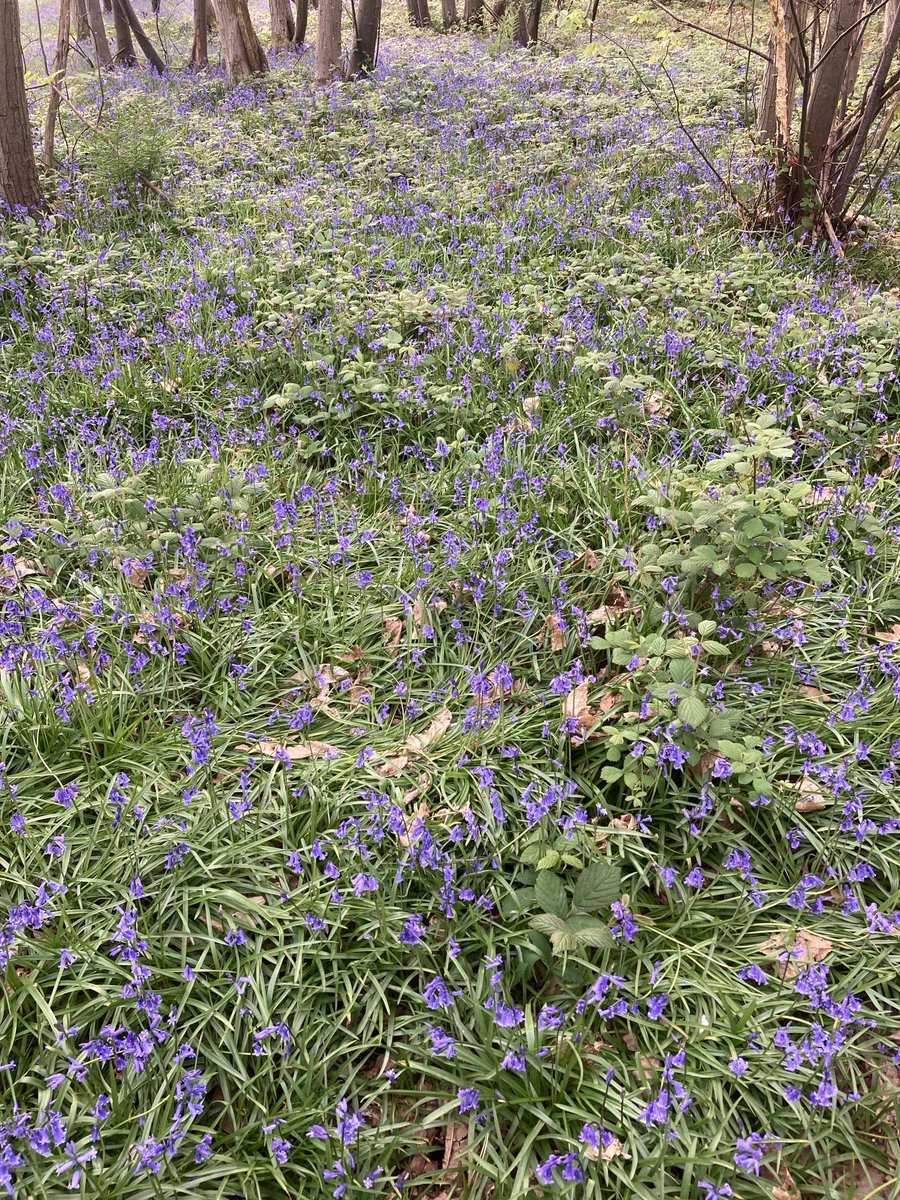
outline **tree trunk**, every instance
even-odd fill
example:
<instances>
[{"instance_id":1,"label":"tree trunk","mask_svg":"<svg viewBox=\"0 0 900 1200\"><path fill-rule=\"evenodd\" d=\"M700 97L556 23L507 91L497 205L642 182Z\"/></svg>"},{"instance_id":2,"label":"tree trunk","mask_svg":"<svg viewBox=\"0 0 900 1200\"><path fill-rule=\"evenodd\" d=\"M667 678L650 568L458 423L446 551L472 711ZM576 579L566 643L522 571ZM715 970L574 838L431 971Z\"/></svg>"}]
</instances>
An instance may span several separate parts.
<instances>
[{"instance_id":1,"label":"tree trunk","mask_svg":"<svg viewBox=\"0 0 900 1200\"><path fill-rule=\"evenodd\" d=\"M347 77L354 78L370 74L376 65L381 21L382 0L357 0L356 11L356 32Z\"/></svg>"},{"instance_id":2,"label":"tree trunk","mask_svg":"<svg viewBox=\"0 0 900 1200\"><path fill-rule=\"evenodd\" d=\"M208 7L207 0L193 0L193 43L189 67L194 70L204 70L208 65Z\"/></svg>"},{"instance_id":3,"label":"tree trunk","mask_svg":"<svg viewBox=\"0 0 900 1200\"><path fill-rule=\"evenodd\" d=\"M11 208L21 207L32 210L41 204L41 193L32 140L25 88L18 0L0 0L0 195Z\"/></svg>"},{"instance_id":4,"label":"tree trunk","mask_svg":"<svg viewBox=\"0 0 900 1200\"><path fill-rule=\"evenodd\" d=\"M840 103L849 60L853 49L853 37L846 32L861 17L865 0L833 0L829 15L820 62L810 97L805 140L807 149L806 168L813 178L818 179L826 156L828 145Z\"/></svg>"},{"instance_id":5,"label":"tree trunk","mask_svg":"<svg viewBox=\"0 0 900 1200\"><path fill-rule=\"evenodd\" d=\"M136 39L148 61L157 73L161 75L165 73L165 64L145 32L135 12L130 0L114 0L120 6Z\"/></svg>"},{"instance_id":6,"label":"tree trunk","mask_svg":"<svg viewBox=\"0 0 900 1200\"><path fill-rule=\"evenodd\" d=\"M785 46L784 64L786 68L784 86L784 101L788 117L788 138L790 134L790 118L793 111L798 79L802 71L801 43L807 15L807 0L781 0L781 12L776 18L776 25L783 19L784 25ZM778 37L774 31L769 40L768 53L772 61L767 66L764 78L757 120L757 129L769 141L775 143L779 142L778 93Z\"/></svg>"},{"instance_id":7,"label":"tree trunk","mask_svg":"<svg viewBox=\"0 0 900 1200\"><path fill-rule=\"evenodd\" d=\"M317 25L315 78L317 83L322 86L341 78L341 0L319 0Z\"/></svg>"},{"instance_id":8,"label":"tree trunk","mask_svg":"<svg viewBox=\"0 0 900 1200\"><path fill-rule=\"evenodd\" d=\"M86 5L85 0L74 0L74 14L75 40L79 42L87 40L90 35L90 30Z\"/></svg>"},{"instance_id":9,"label":"tree trunk","mask_svg":"<svg viewBox=\"0 0 900 1200\"><path fill-rule=\"evenodd\" d=\"M225 62L226 76L230 83L236 83L253 76L265 73L268 69L267 59L251 22L246 0L216 0L221 50Z\"/></svg>"},{"instance_id":10,"label":"tree trunk","mask_svg":"<svg viewBox=\"0 0 900 1200\"><path fill-rule=\"evenodd\" d=\"M456 0L442 0L442 25L445 30L449 30L455 28L459 22Z\"/></svg>"},{"instance_id":11,"label":"tree trunk","mask_svg":"<svg viewBox=\"0 0 900 1200\"><path fill-rule=\"evenodd\" d=\"M407 9L409 24L413 27L419 27L421 24L419 13L418 0L407 0Z\"/></svg>"},{"instance_id":12,"label":"tree trunk","mask_svg":"<svg viewBox=\"0 0 900 1200\"><path fill-rule=\"evenodd\" d=\"M897 18L900 13L900 0L888 0L883 17L883 45L887 43L892 29Z\"/></svg>"},{"instance_id":13,"label":"tree trunk","mask_svg":"<svg viewBox=\"0 0 900 1200\"><path fill-rule=\"evenodd\" d=\"M69 48L71 9L70 0L60 0L58 32L56 48L51 79L51 86L44 126L43 141L43 164L49 170L53 170L55 163L55 134L56 122L65 80Z\"/></svg>"},{"instance_id":14,"label":"tree trunk","mask_svg":"<svg viewBox=\"0 0 900 1200\"><path fill-rule=\"evenodd\" d=\"M295 27L290 0L269 0L271 41L273 46L284 46L289 45L294 41Z\"/></svg>"},{"instance_id":15,"label":"tree trunk","mask_svg":"<svg viewBox=\"0 0 900 1200\"><path fill-rule=\"evenodd\" d=\"M528 39L528 44L533 44L537 42L539 38L539 31L542 8L542 0L532 0L528 13L528 23L527 27Z\"/></svg>"},{"instance_id":16,"label":"tree trunk","mask_svg":"<svg viewBox=\"0 0 900 1200\"><path fill-rule=\"evenodd\" d=\"M136 59L129 22L118 0L111 0L116 40L116 52L115 56L116 62L123 66L130 67L135 65Z\"/></svg>"},{"instance_id":17,"label":"tree trunk","mask_svg":"<svg viewBox=\"0 0 900 1200\"><path fill-rule=\"evenodd\" d=\"M130 28L127 18L121 9L118 0L111 0L116 46L114 61L120 65L130 67L135 65L136 59Z\"/></svg>"},{"instance_id":18,"label":"tree trunk","mask_svg":"<svg viewBox=\"0 0 900 1200\"><path fill-rule=\"evenodd\" d=\"M296 0L295 26L294 45L301 46L304 44L306 36L308 20L309 0Z\"/></svg>"},{"instance_id":19,"label":"tree trunk","mask_svg":"<svg viewBox=\"0 0 900 1200\"><path fill-rule=\"evenodd\" d=\"M464 0L464 23L467 28L483 28L484 20L483 0Z\"/></svg>"},{"instance_id":20,"label":"tree trunk","mask_svg":"<svg viewBox=\"0 0 900 1200\"><path fill-rule=\"evenodd\" d=\"M432 24L428 5L428 0L417 0L419 25L423 27L428 27Z\"/></svg>"},{"instance_id":21,"label":"tree trunk","mask_svg":"<svg viewBox=\"0 0 900 1200\"><path fill-rule=\"evenodd\" d=\"M112 14L113 8L112 0L102 0L103 4L103 10L107 13Z\"/></svg>"},{"instance_id":22,"label":"tree trunk","mask_svg":"<svg viewBox=\"0 0 900 1200\"><path fill-rule=\"evenodd\" d=\"M517 46L527 46L528 39L527 0L515 0L514 22L513 26L512 39L513 44Z\"/></svg>"},{"instance_id":23,"label":"tree trunk","mask_svg":"<svg viewBox=\"0 0 900 1200\"><path fill-rule=\"evenodd\" d=\"M92 43L97 60L103 66L109 66L112 58L100 3L100 0L86 0L86 5Z\"/></svg>"}]
</instances>

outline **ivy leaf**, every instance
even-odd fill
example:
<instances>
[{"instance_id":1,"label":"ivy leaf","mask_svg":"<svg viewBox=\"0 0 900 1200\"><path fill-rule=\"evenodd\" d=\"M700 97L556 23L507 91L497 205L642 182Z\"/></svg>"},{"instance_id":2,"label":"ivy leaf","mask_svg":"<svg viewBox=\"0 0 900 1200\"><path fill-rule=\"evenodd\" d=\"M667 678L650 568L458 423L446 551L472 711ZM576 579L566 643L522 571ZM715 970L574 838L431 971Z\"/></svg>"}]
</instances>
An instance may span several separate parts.
<instances>
[{"instance_id":1,"label":"ivy leaf","mask_svg":"<svg viewBox=\"0 0 900 1200\"><path fill-rule=\"evenodd\" d=\"M600 861L590 863L581 873L575 885L574 894L574 906L585 913L597 913L606 910L620 896L621 878L620 867Z\"/></svg>"},{"instance_id":2,"label":"ivy leaf","mask_svg":"<svg viewBox=\"0 0 900 1200\"><path fill-rule=\"evenodd\" d=\"M545 913L554 914L559 917L563 917L568 910L568 899L563 883L559 876L548 870L538 872L535 887L535 900Z\"/></svg>"}]
</instances>

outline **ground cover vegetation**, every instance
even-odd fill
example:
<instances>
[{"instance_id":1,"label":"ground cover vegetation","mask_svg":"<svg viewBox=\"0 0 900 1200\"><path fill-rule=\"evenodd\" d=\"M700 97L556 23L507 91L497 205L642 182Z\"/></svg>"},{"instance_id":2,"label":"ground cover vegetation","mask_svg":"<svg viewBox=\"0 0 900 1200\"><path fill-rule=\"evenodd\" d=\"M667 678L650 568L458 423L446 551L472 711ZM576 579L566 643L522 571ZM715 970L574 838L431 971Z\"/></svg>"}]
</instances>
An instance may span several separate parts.
<instances>
[{"instance_id":1,"label":"ground cover vegetation","mask_svg":"<svg viewBox=\"0 0 900 1200\"><path fill-rule=\"evenodd\" d=\"M750 200L767 181L754 153L744 57L638 7L601 17L589 50L564 11L547 20L546 45L512 52L505 34L388 30L372 80L317 89L309 53L274 51L265 78L228 87L221 74L116 70L103 79L103 121L90 133L62 106L63 163L49 204L0 232L0 967L0 1186L17 1196L454 1198L610 1197L789 1200L896 1196L900 1085L900 813L900 674L898 297L890 250L898 184L889 170L878 182L870 224L838 259L830 244L748 228L728 189ZM71 105L95 119L100 85L89 71L73 75ZM168 44L190 44L191 22L162 10Z\"/></svg>"}]
</instances>

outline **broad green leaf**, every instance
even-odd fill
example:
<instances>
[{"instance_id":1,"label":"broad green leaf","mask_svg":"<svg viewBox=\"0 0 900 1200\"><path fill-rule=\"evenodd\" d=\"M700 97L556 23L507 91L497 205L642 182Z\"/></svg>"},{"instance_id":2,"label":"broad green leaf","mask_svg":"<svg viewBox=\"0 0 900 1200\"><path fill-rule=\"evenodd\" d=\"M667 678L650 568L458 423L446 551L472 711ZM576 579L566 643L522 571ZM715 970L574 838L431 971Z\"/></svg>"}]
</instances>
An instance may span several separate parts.
<instances>
[{"instance_id":1,"label":"broad green leaf","mask_svg":"<svg viewBox=\"0 0 900 1200\"><path fill-rule=\"evenodd\" d=\"M575 885L574 894L574 906L585 913L595 913L604 911L620 896L621 878L621 871L618 866L604 861L596 861L589 864L581 873Z\"/></svg>"},{"instance_id":2,"label":"broad green leaf","mask_svg":"<svg viewBox=\"0 0 900 1200\"><path fill-rule=\"evenodd\" d=\"M562 917L568 910L568 897L562 881L553 871L543 870L538 872L535 884L535 899L537 904L546 913L550 913Z\"/></svg>"},{"instance_id":3,"label":"broad green leaf","mask_svg":"<svg viewBox=\"0 0 900 1200\"><path fill-rule=\"evenodd\" d=\"M708 711L706 706L702 700L695 696L686 696L678 705L677 714L680 721L696 729L702 726L706 720Z\"/></svg>"}]
</instances>

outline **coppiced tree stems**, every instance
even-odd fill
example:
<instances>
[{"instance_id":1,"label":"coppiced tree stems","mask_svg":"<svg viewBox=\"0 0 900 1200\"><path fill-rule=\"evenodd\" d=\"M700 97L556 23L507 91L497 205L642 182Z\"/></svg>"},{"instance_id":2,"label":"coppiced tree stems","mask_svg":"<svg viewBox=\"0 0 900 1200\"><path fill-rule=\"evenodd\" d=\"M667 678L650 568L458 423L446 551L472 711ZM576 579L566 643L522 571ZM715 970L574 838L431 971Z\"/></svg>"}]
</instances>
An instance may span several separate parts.
<instances>
[{"instance_id":1,"label":"coppiced tree stems","mask_svg":"<svg viewBox=\"0 0 900 1200\"><path fill-rule=\"evenodd\" d=\"M120 65L128 67L135 65L136 57L130 27L127 17L118 0L111 0L116 40L116 50L115 59Z\"/></svg>"},{"instance_id":2,"label":"coppiced tree stems","mask_svg":"<svg viewBox=\"0 0 900 1200\"><path fill-rule=\"evenodd\" d=\"M102 66L107 66L112 62L112 57L101 7L100 0L85 0L91 39L97 61Z\"/></svg>"},{"instance_id":3,"label":"coppiced tree stems","mask_svg":"<svg viewBox=\"0 0 900 1200\"><path fill-rule=\"evenodd\" d=\"M34 209L40 206L42 198L32 140L25 88L18 0L0 0L0 197L12 208Z\"/></svg>"}]
</instances>

